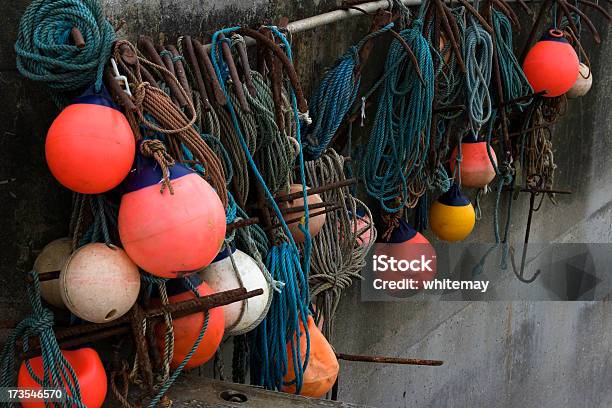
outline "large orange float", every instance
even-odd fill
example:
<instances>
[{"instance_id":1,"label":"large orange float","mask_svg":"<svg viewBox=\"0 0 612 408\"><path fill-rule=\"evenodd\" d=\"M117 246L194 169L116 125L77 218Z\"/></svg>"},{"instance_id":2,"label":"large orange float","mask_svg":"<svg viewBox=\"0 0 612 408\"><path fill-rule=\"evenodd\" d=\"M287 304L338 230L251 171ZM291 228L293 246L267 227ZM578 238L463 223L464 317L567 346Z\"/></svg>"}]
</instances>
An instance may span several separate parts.
<instances>
[{"instance_id":1,"label":"large orange float","mask_svg":"<svg viewBox=\"0 0 612 408\"><path fill-rule=\"evenodd\" d=\"M170 182L173 188L173 195L167 187L160 193L160 180L162 180L162 170L151 160L138 155L136 162L136 167L127 180L125 193L122 198L118 218L118 227L122 244L126 252L135 263L147 272L160 277L175 278L194 272L210 264L218 253L225 238L226 226L225 210L217 194L208 182L185 166L178 164L170 167Z\"/></svg>"}]
</instances>

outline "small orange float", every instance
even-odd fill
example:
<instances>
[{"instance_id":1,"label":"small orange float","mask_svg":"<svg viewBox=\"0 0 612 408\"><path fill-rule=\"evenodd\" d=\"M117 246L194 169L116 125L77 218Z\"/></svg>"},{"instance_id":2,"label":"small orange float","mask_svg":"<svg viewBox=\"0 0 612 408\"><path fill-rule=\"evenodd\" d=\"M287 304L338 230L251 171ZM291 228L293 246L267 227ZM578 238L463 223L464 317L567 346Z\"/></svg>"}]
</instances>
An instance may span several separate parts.
<instances>
[{"instance_id":1,"label":"small orange float","mask_svg":"<svg viewBox=\"0 0 612 408\"><path fill-rule=\"evenodd\" d=\"M172 324L174 332L174 352L170 364L173 369L177 368L193 347L205 322L205 313L201 312L174 319ZM185 369L195 368L205 363L211 359L219 347L224 334L225 320L222 306L208 310L209 317L207 326L201 342L185 366ZM202 281L198 274L194 274L187 277L176 279L172 279L166 282L166 287L169 303L175 303L196 298L187 281L188 279L202 297L215 293L207 284ZM155 328L157 346L161 355L164 352L166 324L158 324ZM160 298L152 297L151 302L153 306L161 306Z\"/></svg>"},{"instance_id":2,"label":"small orange float","mask_svg":"<svg viewBox=\"0 0 612 408\"><path fill-rule=\"evenodd\" d=\"M99 408L103 405L107 391L107 376L99 356L97 352L90 348L83 348L75 350L61 350L62 353L75 372L79 385L82 403L88 408ZM21 365L18 374L18 388L23 389L41 389L41 385L31 376L24 361ZM33 372L38 378L42 378L44 372L42 357L36 357L28 360ZM25 408L45 408L46 404L42 401L30 402L23 402L20 404ZM66 391L69 393L69 388L65 384Z\"/></svg>"},{"instance_id":3,"label":"small orange float","mask_svg":"<svg viewBox=\"0 0 612 408\"><path fill-rule=\"evenodd\" d=\"M316 325L312 316L308 316L307 321L310 340L310 353L307 367L303 374L303 383L299 394L305 396L316 398L320 398L330 391L336 381L339 371L339 365L334 351L329 343ZM284 378L284 383L289 384L295 380L293 359L293 355L290 342L287 346L288 363L287 374ZM303 324L300 320L300 357L299 361L303 364L305 358L307 346L307 339L303 328ZM297 392L295 384L287 385L282 388L282 392L293 393Z\"/></svg>"},{"instance_id":4,"label":"small orange float","mask_svg":"<svg viewBox=\"0 0 612 408\"><path fill-rule=\"evenodd\" d=\"M309 223L308 227L311 237L316 236L322 228L326 219L326 214L320 214L313 217L311 213L322 212L325 208L317 208L315 209L309 209ZM300 222L295 222L287 225L296 243L304 243L306 238L299 228ZM290 208L288 209L303 207L304 203L303 196L283 203L282 202L280 208ZM305 214L304 210L295 212L288 213L283 217L286 221L298 219L302 219ZM307 197L307 201L309 206L322 203L323 202L321 198L318 194L312 194ZM303 186L299 184L291 184L289 194L303 191Z\"/></svg>"},{"instance_id":5,"label":"small orange float","mask_svg":"<svg viewBox=\"0 0 612 408\"><path fill-rule=\"evenodd\" d=\"M472 188L483 188L489 184L496 176L495 170L488 153L487 143L485 141L471 140L464 140L461 144L461 153L462 159L460 165L460 178L462 186ZM454 175L456 164L456 160L458 152L457 146L452 153L450 163L451 171ZM491 149L491 156L495 164L497 164L495 152Z\"/></svg>"}]
</instances>

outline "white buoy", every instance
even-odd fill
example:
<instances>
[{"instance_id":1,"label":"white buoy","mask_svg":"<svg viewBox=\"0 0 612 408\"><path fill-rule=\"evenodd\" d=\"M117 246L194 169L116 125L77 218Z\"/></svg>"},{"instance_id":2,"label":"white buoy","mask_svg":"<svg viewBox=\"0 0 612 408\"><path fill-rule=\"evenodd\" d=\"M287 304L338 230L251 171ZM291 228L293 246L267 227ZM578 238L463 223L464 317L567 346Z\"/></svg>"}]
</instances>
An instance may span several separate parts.
<instances>
[{"instance_id":1,"label":"white buoy","mask_svg":"<svg viewBox=\"0 0 612 408\"><path fill-rule=\"evenodd\" d=\"M581 97L587 94L592 87L593 75L590 69L586 64L580 63L579 72L575 83L566 94L568 98L576 98Z\"/></svg>"},{"instance_id":2,"label":"white buoy","mask_svg":"<svg viewBox=\"0 0 612 408\"><path fill-rule=\"evenodd\" d=\"M225 321L226 334L235 335L243 334L254 329L261 321L268 311L270 300L270 291L269 284L263 272L254 259L242 251L234 249L232 255L236 267L235 271L229 254L229 249L224 249L211 264L200 272L201 277L216 293L243 287L248 291L263 288L263 294L245 300L241 302L236 302L223 306Z\"/></svg>"},{"instance_id":3,"label":"white buoy","mask_svg":"<svg viewBox=\"0 0 612 408\"><path fill-rule=\"evenodd\" d=\"M93 243L84 246L75 251L66 263L60 274L59 281L61 296L67 308L74 314L82 319L95 323L102 323L114 320L127 313L136 301L140 290L140 276L137 267L122 249L115 247L111 248L101 243Z\"/></svg>"},{"instance_id":4,"label":"white buoy","mask_svg":"<svg viewBox=\"0 0 612 408\"><path fill-rule=\"evenodd\" d=\"M68 238L61 238L51 242L45 246L35 261L34 266L34 270L41 276L49 272L61 271L71 254L72 250L72 241ZM40 283L41 295L43 299L51 305L60 308L67 309L60 294L59 279L52 279L54 280L43 281Z\"/></svg>"}]
</instances>

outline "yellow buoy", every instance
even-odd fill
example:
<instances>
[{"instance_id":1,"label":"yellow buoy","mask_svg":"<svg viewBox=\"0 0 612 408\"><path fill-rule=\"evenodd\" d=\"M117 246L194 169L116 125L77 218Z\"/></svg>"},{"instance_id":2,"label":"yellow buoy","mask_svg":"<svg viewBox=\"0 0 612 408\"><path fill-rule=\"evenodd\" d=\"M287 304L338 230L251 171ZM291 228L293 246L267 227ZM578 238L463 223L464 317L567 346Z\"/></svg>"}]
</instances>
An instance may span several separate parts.
<instances>
[{"instance_id":1,"label":"yellow buoy","mask_svg":"<svg viewBox=\"0 0 612 408\"><path fill-rule=\"evenodd\" d=\"M473 207L469 200L463 195L458 185L453 184L447 193L440 196L432 205L430 211L430 223L431 229L437 237L444 241L453 242L460 241L466 238L472 231L475 224L475 212Z\"/></svg>"}]
</instances>

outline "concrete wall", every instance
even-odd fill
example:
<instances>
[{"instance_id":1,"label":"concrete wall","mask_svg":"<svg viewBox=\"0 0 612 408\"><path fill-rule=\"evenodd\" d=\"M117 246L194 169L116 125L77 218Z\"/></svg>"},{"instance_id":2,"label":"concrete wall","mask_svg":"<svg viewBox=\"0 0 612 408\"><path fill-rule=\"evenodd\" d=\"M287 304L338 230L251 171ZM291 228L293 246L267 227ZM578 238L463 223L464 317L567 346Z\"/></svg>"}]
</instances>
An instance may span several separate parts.
<instances>
[{"instance_id":1,"label":"concrete wall","mask_svg":"<svg viewBox=\"0 0 612 408\"><path fill-rule=\"evenodd\" d=\"M342 362L339 397L346 401L386 407L607 407L612 406L612 364L609 351L612 345L612 315L609 303L510 302L384 303L361 303L358 284L349 291L338 314L334 344L339 352L444 359L445 365L439 368L401 367ZM14 68L13 44L16 37L18 20L29 0L18 0L8 3L0 17L0 81L3 106L0 110L0 181L10 180L0 186L0 303L1 319L16 319L25 311L23 274L30 269L36 254L46 243L67 233L70 195L52 179L44 162L44 137L55 111L44 89L21 78ZM610 75L605 71L611 62L609 27L598 20L604 45L594 47L587 33L585 43L590 54L596 81L592 91L584 98L570 103L568 114L555 130L557 187L575 191L571 197L559 197L558 207L547 203L534 219L532 238L533 242L611 242L612 209L610 187L612 178L609 106ZM284 15L292 20L326 11L340 3L332 0L227 1L207 0L102 0L107 12L123 36L134 39L137 32L174 39L179 33L197 34L238 23L269 23ZM367 30L367 20L361 16L348 23L337 24L294 37L294 48L299 70L308 91L324 68ZM492 197L487 197L483 217L472 239L487 243L493 240L490 212ZM512 239L521 241L528 204L523 197L516 205Z\"/></svg>"}]
</instances>

